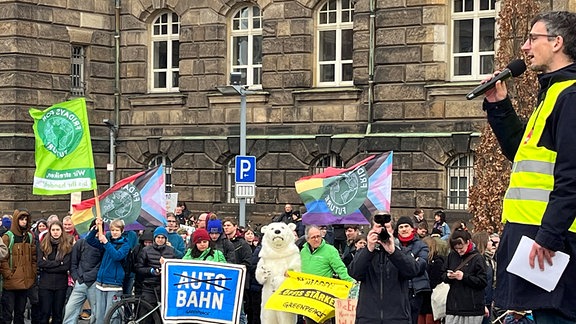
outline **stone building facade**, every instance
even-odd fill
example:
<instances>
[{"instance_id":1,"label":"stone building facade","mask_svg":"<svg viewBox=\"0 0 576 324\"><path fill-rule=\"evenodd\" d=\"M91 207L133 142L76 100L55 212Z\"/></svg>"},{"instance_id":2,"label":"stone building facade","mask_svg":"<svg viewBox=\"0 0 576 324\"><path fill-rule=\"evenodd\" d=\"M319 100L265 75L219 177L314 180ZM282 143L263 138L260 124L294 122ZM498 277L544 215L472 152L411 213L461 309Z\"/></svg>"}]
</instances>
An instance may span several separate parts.
<instances>
[{"instance_id":1,"label":"stone building facade","mask_svg":"<svg viewBox=\"0 0 576 324\"><path fill-rule=\"evenodd\" d=\"M264 223L286 203L301 205L293 182L328 165L349 166L371 154L394 150L392 207L396 214L410 214L416 206L425 209L428 217L435 208L465 212L467 186L473 177L470 167L475 146L486 120L479 100L466 101L464 95L481 80L476 76L454 77L454 56L452 52L453 10L462 0L208 0L23 0L0 3L0 38L3 44L0 55L0 165L0 208L3 212L24 206L38 215L65 212L69 207L69 196L35 196L30 192L34 169L34 141L28 107L43 108L79 95L87 98L95 161L100 192L108 187L110 175L106 168L111 152L115 153L113 177L117 180L156 163L169 164L171 188L195 212L211 210L224 215L236 215L238 206L231 193L231 161L239 152L240 96L222 96L215 87L229 84L229 74L234 70L249 72L241 75L250 92L247 96L247 154L257 156L257 190L254 202L247 205L248 220L255 224ZM332 71L330 58L322 58L334 43L338 45ZM554 1L555 9L574 9L573 1ZM335 14L337 25L322 25L323 13L330 21ZM102 120L108 119L118 127L111 133ZM476 0L472 3L493 3L495 16L499 1ZM324 27L335 28L335 33L321 34ZM457 184L451 182L450 171L456 171ZM463 197L449 197L460 189ZM111 149L109 133L117 143ZM239 27L246 23L249 31ZM348 47L344 39L352 39Z\"/></svg>"}]
</instances>

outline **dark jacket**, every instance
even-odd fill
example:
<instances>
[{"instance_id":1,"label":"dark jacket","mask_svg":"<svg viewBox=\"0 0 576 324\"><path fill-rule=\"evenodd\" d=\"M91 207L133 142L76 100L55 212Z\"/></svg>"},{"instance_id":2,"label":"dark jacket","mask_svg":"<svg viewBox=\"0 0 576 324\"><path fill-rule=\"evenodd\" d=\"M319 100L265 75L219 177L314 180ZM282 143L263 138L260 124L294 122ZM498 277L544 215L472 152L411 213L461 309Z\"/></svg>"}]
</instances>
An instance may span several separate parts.
<instances>
[{"instance_id":1,"label":"dark jacket","mask_svg":"<svg viewBox=\"0 0 576 324\"><path fill-rule=\"evenodd\" d=\"M83 283L90 287L96 280L102 258L102 254L100 250L88 244L85 239L80 239L75 244L72 250L70 273L73 279L81 284Z\"/></svg>"},{"instance_id":2,"label":"dark jacket","mask_svg":"<svg viewBox=\"0 0 576 324\"><path fill-rule=\"evenodd\" d=\"M442 282L442 277L444 269L445 258L441 255L437 254L433 256L432 260L428 261L427 271L429 278L430 284L430 288L433 289L440 283ZM423 298L421 308L419 314L431 314L433 313L431 305L431 297L432 291L428 291L421 294Z\"/></svg>"},{"instance_id":3,"label":"dark jacket","mask_svg":"<svg viewBox=\"0 0 576 324\"><path fill-rule=\"evenodd\" d=\"M67 289L68 285L68 274L71 264L71 252L65 255L62 260L56 260L58 244L52 244L52 250L50 254L45 256L41 248L37 248L37 263L39 271L39 276L38 287L41 289ZM48 241L51 237L45 237Z\"/></svg>"},{"instance_id":4,"label":"dark jacket","mask_svg":"<svg viewBox=\"0 0 576 324\"><path fill-rule=\"evenodd\" d=\"M576 214L565 212L576 209L575 189L576 185L576 159L574 153L576 149L576 110L573 105L576 100L576 86L573 85L564 90L559 96L551 114L547 119L539 145L557 153L554 171L554 187L549 196L549 201L540 227L529 225L506 223L496 258L497 264L497 286L494 297L496 305L504 309L549 309L556 310L572 320L576 320L576 284L576 277L572 275L576 270L576 234L567 231L576 216ZM571 255L570 261L556 288L551 292L547 292L516 276L507 273L506 269L522 235L532 238L542 246L555 251L562 251ZM488 121L498 140L505 156L512 161L521 142L525 125L518 117L512 106L510 99L494 103L484 102L483 108L487 111ZM576 64L571 64L565 68L538 76L540 86L538 101L542 100L550 86L556 82L576 79Z\"/></svg>"},{"instance_id":5,"label":"dark jacket","mask_svg":"<svg viewBox=\"0 0 576 324\"><path fill-rule=\"evenodd\" d=\"M490 307L493 301L494 288L495 270L494 266L495 262L493 258L485 254L483 257L484 258L487 277L487 284L485 288L485 294L484 292L485 300L485 305Z\"/></svg>"},{"instance_id":6,"label":"dark jacket","mask_svg":"<svg viewBox=\"0 0 576 324\"><path fill-rule=\"evenodd\" d=\"M450 315L467 316L480 316L484 315L484 290L487 284L486 271L483 257L474 249L461 257L456 251L451 251L448 257L442 277L443 281L450 284L450 289L447 297L446 306L446 314ZM464 273L463 280L447 279L447 270L456 270L470 255L474 256L459 269Z\"/></svg>"},{"instance_id":7,"label":"dark jacket","mask_svg":"<svg viewBox=\"0 0 576 324\"><path fill-rule=\"evenodd\" d=\"M366 248L360 249L355 256L349 267L349 274L355 279L361 282L360 290L356 314L356 324L380 324L411 323L411 314L408 290L408 281L418 275L420 269L411 254L397 248L391 255L378 246L372 253Z\"/></svg>"},{"instance_id":8,"label":"dark jacket","mask_svg":"<svg viewBox=\"0 0 576 324\"><path fill-rule=\"evenodd\" d=\"M138 278L142 280L143 286L148 286L160 287L160 273L153 274L150 269L161 269L160 257L164 257L166 259L174 259L175 255L174 248L166 245L159 246L158 244L154 243L151 245L145 246L138 255L136 263L134 268Z\"/></svg>"},{"instance_id":9,"label":"dark jacket","mask_svg":"<svg viewBox=\"0 0 576 324\"><path fill-rule=\"evenodd\" d=\"M293 222L292 215L294 214L298 215L298 218L300 218L300 214L299 211L292 210L291 212L283 212L278 216L274 217L272 220L272 222L283 222L287 224L288 224L291 222Z\"/></svg>"},{"instance_id":10,"label":"dark jacket","mask_svg":"<svg viewBox=\"0 0 576 324\"><path fill-rule=\"evenodd\" d=\"M342 259L344 264L348 267L352 261L356 252L356 247L353 241L346 245L346 246L342 254Z\"/></svg>"},{"instance_id":11,"label":"dark jacket","mask_svg":"<svg viewBox=\"0 0 576 324\"><path fill-rule=\"evenodd\" d=\"M250 268L252 261L252 250L249 245L244 238L236 236L230 240L234 247L235 256L236 260L236 264L240 264L245 265L247 270ZM246 274L246 281L245 290L249 290L249 284L251 280L250 271L247 271Z\"/></svg>"},{"instance_id":12,"label":"dark jacket","mask_svg":"<svg viewBox=\"0 0 576 324\"><path fill-rule=\"evenodd\" d=\"M126 238L122 236L117 239L110 239L106 244L102 244L96 237L97 230L91 230L86 238L86 240L90 245L99 249L103 255L100 267L97 276L97 282L106 285L120 286L121 288L125 275L122 263L128 254L131 248Z\"/></svg>"},{"instance_id":13,"label":"dark jacket","mask_svg":"<svg viewBox=\"0 0 576 324\"><path fill-rule=\"evenodd\" d=\"M239 264L238 263L236 259L235 248L231 241L223 234L221 234L216 241L213 241L214 247L217 250L221 251L224 255L226 259L227 263Z\"/></svg>"},{"instance_id":14,"label":"dark jacket","mask_svg":"<svg viewBox=\"0 0 576 324\"><path fill-rule=\"evenodd\" d=\"M429 249L427 245L415 236L407 245L402 247L408 252L411 253L415 260L418 266L418 275L410 280L409 287L413 292L415 294L426 291L430 291L430 284L427 269L428 257Z\"/></svg>"},{"instance_id":15,"label":"dark jacket","mask_svg":"<svg viewBox=\"0 0 576 324\"><path fill-rule=\"evenodd\" d=\"M258 262L260 259L259 254L261 249L261 245L259 245L253 250L252 255L251 263L248 269L249 275L250 280L248 285L250 291L260 292L261 291L263 286L256 280L255 273Z\"/></svg>"}]
</instances>

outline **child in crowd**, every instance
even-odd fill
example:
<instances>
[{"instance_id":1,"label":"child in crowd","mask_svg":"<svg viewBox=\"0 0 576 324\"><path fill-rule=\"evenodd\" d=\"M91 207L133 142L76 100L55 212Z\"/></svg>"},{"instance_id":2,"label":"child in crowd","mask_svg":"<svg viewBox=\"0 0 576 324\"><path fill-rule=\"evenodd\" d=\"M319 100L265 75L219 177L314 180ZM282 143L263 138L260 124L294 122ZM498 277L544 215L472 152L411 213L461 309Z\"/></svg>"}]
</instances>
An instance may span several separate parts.
<instances>
[{"instance_id":1,"label":"child in crowd","mask_svg":"<svg viewBox=\"0 0 576 324\"><path fill-rule=\"evenodd\" d=\"M97 277L96 284L97 291L96 296L96 303L97 307L96 320L96 324L104 324L104 318L107 312L112 306L116 295L122 294L122 286L125 275L122 263L129 253L130 245L125 237L121 236L124 230L124 222L121 220L115 220L110 223L110 239L109 241L103 231L99 233L97 228L93 228L88 235L86 239L89 244L100 249L103 253L101 264ZM96 223L98 227L102 226L102 219L97 219Z\"/></svg>"}]
</instances>

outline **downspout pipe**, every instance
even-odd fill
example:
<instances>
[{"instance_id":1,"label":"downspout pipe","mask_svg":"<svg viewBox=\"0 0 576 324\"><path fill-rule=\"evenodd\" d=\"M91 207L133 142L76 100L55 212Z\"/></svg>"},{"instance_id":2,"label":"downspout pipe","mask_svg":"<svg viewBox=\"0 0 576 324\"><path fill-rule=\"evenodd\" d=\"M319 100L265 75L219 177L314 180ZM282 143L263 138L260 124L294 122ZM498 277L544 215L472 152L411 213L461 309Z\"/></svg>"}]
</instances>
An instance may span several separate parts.
<instances>
[{"instance_id":1,"label":"downspout pipe","mask_svg":"<svg viewBox=\"0 0 576 324\"><path fill-rule=\"evenodd\" d=\"M120 65L120 39L121 17L121 0L115 0L115 32L114 36L115 42L115 85L114 94L115 96L114 119L115 124L118 128L120 125L120 108L121 104Z\"/></svg>"},{"instance_id":2,"label":"downspout pipe","mask_svg":"<svg viewBox=\"0 0 576 324\"><path fill-rule=\"evenodd\" d=\"M114 121L113 119L114 129L110 129L110 163L113 165L113 169L110 174L110 187L115 183L116 161L116 141L121 123L120 117L121 99L120 70L120 43L121 13L121 0L115 0L115 28L114 35L115 57L114 59L115 67L114 98L115 96L114 107Z\"/></svg>"},{"instance_id":3,"label":"downspout pipe","mask_svg":"<svg viewBox=\"0 0 576 324\"><path fill-rule=\"evenodd\" d=\"M367 110L368 117L366 130L365 134L371 133L371 128L373 121L373 114L374 92L374 72L375 38L375 5L376 0L370 0L369 32L369 49L368 72L368 112Z\"/></svg>"}]
</instances>

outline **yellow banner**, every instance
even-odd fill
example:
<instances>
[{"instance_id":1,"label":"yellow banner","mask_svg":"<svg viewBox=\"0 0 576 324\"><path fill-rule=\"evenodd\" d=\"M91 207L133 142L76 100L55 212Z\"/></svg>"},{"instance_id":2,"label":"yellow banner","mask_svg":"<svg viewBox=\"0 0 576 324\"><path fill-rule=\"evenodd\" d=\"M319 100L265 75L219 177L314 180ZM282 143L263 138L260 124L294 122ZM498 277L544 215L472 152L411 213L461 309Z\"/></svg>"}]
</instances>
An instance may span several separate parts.
<instances>
[{"instance_id":1,"label":"yellow banner","mask_svg":"<svg viewBox=\"0 0 576 324\"><path fill-rule=\"evenodd\" d=\"M335 316L335 304L337 299L343 299L347 298L353 283L341 280L296 272L288 271L288 276L281 285L267 301L265 308L268 309L300 314L310 318L316 322L321 323L330 318Z\"/></svg>"}]
</instances>

